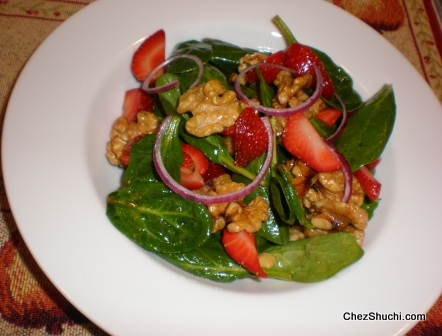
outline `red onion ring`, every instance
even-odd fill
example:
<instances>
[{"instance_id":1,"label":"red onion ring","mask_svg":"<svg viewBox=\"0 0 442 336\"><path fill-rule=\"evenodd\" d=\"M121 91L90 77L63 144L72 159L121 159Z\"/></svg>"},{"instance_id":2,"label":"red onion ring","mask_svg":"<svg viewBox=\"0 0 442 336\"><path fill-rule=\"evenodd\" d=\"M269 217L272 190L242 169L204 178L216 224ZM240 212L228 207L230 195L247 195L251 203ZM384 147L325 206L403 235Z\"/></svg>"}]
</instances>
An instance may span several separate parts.
<instances>
[{"instance_id":1,"label":"red onion ring","mask_svg":"<svg viewBox=\"0 0 442 336\"><path fill-rule=\"evenodd\" d=\"M341 97L336 93L334 95L341 105L342 109L342 116L340 125L338 127L334 133L326 139L327 141L332 142L337 139L344 129L347 121L348 115L346 106Z\"/></svg>"},{"instance_id":2,"label":"red onion ring","mask_svg":"<svg viewBox=\"0 0 442 336\"><path fill-rule=\"evenodd\" d=\"M180 54L172 56L160 64L151 71L144 81L142 85L142 89L148 93L158 93L166 91L171 89L179 85L179 81L177 80L167 84L157 87L153 88L149 87L151 81L156 72L165 66L169 64L177 59L182 58L187 58L195 61L198 67L198 75L196 79L188 89L192 88L197 85L200 81L203 73L204 67L203 63L200 58L194 55L188 54Z\"/></svg>"},{"instance_id":3,"label":"red onion ring","mask_svg":"<svg viewBox=\"0 0 442 336\"><path fill-rule=\"evenodd\" d=\"M154 146L153 157L154 165L163 182L173 191L179 195L194 202L206 204L222 203L234 201L247 195L257 188L265 176L271 164L274 144L272 127L267 117L262 118L268 135L268 148L266 158L260 171L252 182L244 188L232 193L212 196L198 194L190 190L185 188L175 181L165 168L161 152L161 145L163 137L170 123L172 116L167 116L162 123L157 133Z\"/></svg>"},{"instance_id":4,"label":"red onion ring","mask_svg":"<svg viewBox=\"0 0 442 336\"><path fill-rule=\"evenodd\" d=\"M353 180L353 176L351 168L347 160L342 153L338 150L327 140L325 142L329 148L337 157L341 163L341 169L343 173L345 181L344 194L343 192L342 202L347 203L351 198L352 194Z\"/></svg>"},{"instance_id":5,"label":"red onion ring","mask_svg":"<svg viewBox=\"0 0 442 336\"><path fill-rule=\"evenodd\" d=\"M289 116L293 114L298 112L303 111L311 107L321 96L323 89L323 78L317 65L313 65L314 67L317 81L315 90L312 95L306 101L299 105L294 107L284 108L279 109L277 108L272 108L263 106L253 101L244 94L241 89L241 80L246 74L246 73L255 68L261 66L269 66L288 71L293 74L297 75L296 71L290 68L274 64L261 62L250 66L240 72L235 82L234 87L236 93L240 99L244 101L250 106L263 113L268 115L279 116Z\"/></svg>"}]
</instances>

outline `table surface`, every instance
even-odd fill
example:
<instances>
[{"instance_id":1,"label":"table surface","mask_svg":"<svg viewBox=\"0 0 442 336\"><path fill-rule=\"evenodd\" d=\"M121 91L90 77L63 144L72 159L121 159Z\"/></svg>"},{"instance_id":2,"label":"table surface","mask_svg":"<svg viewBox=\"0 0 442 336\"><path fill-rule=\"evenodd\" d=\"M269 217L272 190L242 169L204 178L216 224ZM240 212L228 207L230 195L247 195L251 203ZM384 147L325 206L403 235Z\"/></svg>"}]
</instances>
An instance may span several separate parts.
<instances>
[{"instance_id":1,"label":"table surface","mask_svg":"<svg viewBox=\"0 0 442 336\"><path fill-rule=\"evenodd\" d=\"M107 335L79 313L55 288L36 264L21 238L9 206L4 187L2 174L0 170L0 335ZM343 8L373 27L403 53L425 79L438 98L442 103L442 0L326 0ZM43 1L33 0L0 0L0 115L2 122L11 91L21 70L31 55L43 40L66 19L92 2L93 0L76 1L50 0ZM407 335L442 335L442 296L427 314L427 320L416 325ZM378 11L380 3L388 7L388 10Z\"/></svg>"}]
</instances>

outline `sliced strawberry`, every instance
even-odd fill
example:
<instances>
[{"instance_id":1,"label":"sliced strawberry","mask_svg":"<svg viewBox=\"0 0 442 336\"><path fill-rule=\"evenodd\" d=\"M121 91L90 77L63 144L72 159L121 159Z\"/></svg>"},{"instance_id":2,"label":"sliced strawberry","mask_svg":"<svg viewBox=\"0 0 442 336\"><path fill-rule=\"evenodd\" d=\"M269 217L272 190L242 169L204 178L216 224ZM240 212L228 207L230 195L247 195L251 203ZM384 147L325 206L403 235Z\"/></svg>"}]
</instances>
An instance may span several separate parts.
<instances>
[{"instance_id":1,"label":"sliced strawberry","mask_svg":"<svg viewBox=\"0 0 442 336\"><path fill-rule=\"evenodd\" d=\"M124 147L122 151L122 153L119 159L122 164L127 165L129 164L130 154L131 149L133 145L142 139L145 135L146 134L141 134L129 140Z\"/></svg>"},{"instance_id":2,"label":"sliced strawberry","mask_svg":"<svg viewBox=\"0 0 442 336\"><path fill-rule=\"evenodd\" d=\"M283 144L290 153L305 163L311 168L321 172L338 170L341 166L341 162L338 158L328 146L310 122L301 111L290 116L287 121L283 135Z\"/></svg>"},{"instance_id":3,"label":"sliced strawberry","mask_svg":"<svg viewBox=\"0 0 442 336\"><path fill-rule=\"evenodd\" d=\"M267 278L267 276L261 267L259 263L255 237L254 234L245 231L241 231L236 233L232 233L225 229L224 229L222 237L222 243L224 246L226 252L231 258L251 272L261 277Z\"/></svg>"},{"instance_id":4,"label":"sliced strawberry","mask_svg":"<svg viewBox=\"0 0 442 336\"><path fill-rule=\"evenodd\" d=\"M153 69L160 64L165 61L165 34L164 30L160 29L152 35L146 38L144 42L140 45L134 54L132 59L131 68L133 74L139 81L143 82ZM156 74L152 79L151 83L155 81L165 70L159 70Z\"/></svg>"},{"instance_id":5,"label":"sliced strawberry","mask_svg":"<svg viewBox=\"0 0 442 336\"><path fill-rule=\"evenodd\" d=\"M330 127L334 125L338 119L342 116L342 112L340 110L333 108L326 108L322 110L317 114L316 119L318 119L326 123Z\"/></svg>"},{"instance_id":6,"label":"sliced strawberry","mask_svg":"<svg viewBox=\"0 0 442 336\"><path fill-rule=\"evenodd\" d=\"M202 176L209 168L209 162L207 158L202 151L190 145L186 144L181 144L182 149L184 158L183 163L180 168L181 178L180 184L186 188L191 190L195 190L200 188L204 186L205 182Z\"/></svg>"},{"instance_id":7,"label":"sliced strawberry","mask_svg":"<svg viewBox=\"0 0 442 336\"><path fill-rule=\"evenodd\" d=\"M249 107L244 109L234 124L234 133L232 136L235 155L235 164L242 167L246 165L254 159L265 152L268 147L268 139L265 126L263 122L253 108Z\"/></svg>"},{"instance_id":8,"label":"sliced strawberry","mask_svg":"<svg viewBox=\"0 0 442 336\"><path fill-rule=\"evenodd\" d=\"M362 167L355 171L353 174L358 181L368 197L373 201L377 200L380 194L381 188L381 183L377 181L370 171L366 166L362 166Z\"/></svg>"},{"instance_id":9,"label":"sliced strawberry","mask_svg":"<svg viewBox=\"0 0 442 336\"><path fill-rule=\"evenodd\" d=\"M153 98L143 90L139 88L137 88L126 91L123 104L123 115L127 118L129 122L136 121L136 117L139 112L143 111L152 112L155 104L155 102Z\"/></svg>"},{"instance_id":10,"label":"sliced strawberry","mask_svg":"<svg viewBox=\"0 0 442 336\"><path fill-rule=\"evenodd\" d=\"M272 84L281 70L275 67L267 66L258 66L261 73L267 84ZM285 55L284 51L279 51L266 58L263 62L266 63L279 65L284 66L285 64ZM255 70L249 71L246 75L246 79L248 83L253 83L257 81L258 77Z\"/></svg>"},{"instance_id":11,"label":"sliced strawberry","mask_svg":"<svg viewBox=\"0 0 442 336\"><path fill-rule=\"evenodd\" d=\"M288 47L286 51L285 60L286 66L297 71L298 75L311 74L313 79L311 86L313 89L316 85L316 76L315 71L313 65L316 64L319 68L320 71L323 78L323 91L322 96L327 99L331 99L334 94L334 87L330 77L327 73L322 62L318 57L314 51L310 47L297 43L293 43Z\"/></svg>"},{"instance_id":12,"label":"sliced strawberry","mask_svg":"<svg viewBox=\"0 0 442 336\"><path fill-rule=\"evenodd\" d=\"M207 170L204 174L202 174L204 181L206 182L210 180L220 176L224 174L226 174L226 169L221 165L211 162L209 162L209 166Z\"/></svg>"}]
</instances>

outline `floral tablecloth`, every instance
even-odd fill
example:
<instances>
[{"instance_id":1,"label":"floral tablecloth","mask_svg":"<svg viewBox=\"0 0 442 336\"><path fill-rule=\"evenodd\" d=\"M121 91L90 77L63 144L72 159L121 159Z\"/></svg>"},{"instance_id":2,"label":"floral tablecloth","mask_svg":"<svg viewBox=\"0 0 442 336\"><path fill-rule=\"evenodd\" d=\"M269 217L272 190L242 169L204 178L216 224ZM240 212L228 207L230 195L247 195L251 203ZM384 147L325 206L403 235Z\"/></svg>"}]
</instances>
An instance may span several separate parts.
<instances>
[{"instance_id":1,"label":"floral tablecloth","mask_svg":"<svg viewBox=\"0 0 442 336\"><path fill-rule=\"evenodd\" d=\"M0 171L0 335L107 335L78 312L54 287L39 268L28 251L22 239L12 216L4 188L2 176ZM442 26L441 22L442 8L442 0L326 0L343 8L373 27L405 55L426 80L442 103ZM35 0L0 0L0 115L2 121L7 105L9 96L16 80L25 63L43 40L68 17L90 4L94 0L74 1L52 0L39 1ZM427 321L418 323L407 335L442 335L442 299L441 297L427 314Z\"/></svg>"}]
</instances>

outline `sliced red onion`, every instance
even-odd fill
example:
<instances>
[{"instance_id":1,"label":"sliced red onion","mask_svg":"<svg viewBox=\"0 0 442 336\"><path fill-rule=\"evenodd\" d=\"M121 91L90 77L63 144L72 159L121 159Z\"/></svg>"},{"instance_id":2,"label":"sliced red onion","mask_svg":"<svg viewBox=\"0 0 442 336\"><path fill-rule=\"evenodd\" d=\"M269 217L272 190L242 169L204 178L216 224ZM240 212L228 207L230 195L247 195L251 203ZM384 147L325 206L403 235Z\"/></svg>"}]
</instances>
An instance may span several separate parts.
<instances>
[{"instance_id":1,"label":"sliced red onion","mask_svg":"<svg viewBox=\"0 0 442 336\"><path fill-rule=\"evenodd\" d=\"M208 204L230 202L242 198L250 193L259 186L266 174L271 164L274 144L273 139L273 132L270 122L267 117L262 118L268 135L268 146L267 155L260 171L252 182L244 188L232 193L212 196L198 194L184 187L174 180L165 168L161 152L161 145L163 137L170 123L172 116L169 116L165 118L160 127L157 134L154 147L153 158L155 167L163 182L173 191L179 195L194 202Z\"/></svg>"},{"instance_id":2,"label":"sliced red onion","mask_svg":"<svg viewBox=\"0 0 442 336\"><path fill-rule=\"evenodd\" d=\"M341 105L342 109L342 116L340 125L338 127L334 133L326 139L327 141L332 142L337 139L344 129L346 124L348 115L346 106L341 97L336 93L335 92L335 96Z\"/></svg>"},{"instance_id":3,"label":"sliced red onion","mask_svg":"<svg viewBox=\"0 0 442 336\"><path fill-rule=\"evenodd\" d=\"M177 80L159 87L149 87L150 83L156 72L172 62L180 58L186 58L194 60L198 67L198 75L196 79L189 88L191 88L197 85L200 81L203 73L204 67L203 63L200 58L194 55L188 54L180 54L172 56L160 64L151 71L144 81L142 85L142 89L148 93L158 93L166 91L171 89L179 85L179 81Z\"/></svg>"},{"instance_id":4,"label":"sliced red onion","mask_svg":"<svg viewBox=\"0 0 442 336\"><path fill-rule=\"evenodd\" d=\"M347 160L342 153L333 146L328 140L325 141L329 148L337 157L341 163L341 169L343 173L345 181L344 194L343 192L342 202L343 202L347 203L351 198L352 194L353 180L353 176L351 168Z\"/></svg>"},{"instance_id":5,"label":"sliced red onion","mask_svg":"<svg viewBox=\"0 0 442 336\"><path fill-rule=\"evenodd\" d=\"M295 75L297 75L296 71L290 68L274 64L261 62L250 66L240 72L235 82L234 86L236 93L240 99L246 102L250 106L254 108L259 111L268 115L279 116L289 116L293 114L298 112L303 111L311 107L321 96L323 89L323 79L318 66L314 65L317 82L315 90L312 95L306 101L299 105L294 107L282 108L272 108L261 105L253 101L244 94L241 89L241 80L246 74L246 73L255 68L261 66L269 66L277 68L283 70L285 70Z\"/></svg>"}]
</instances>

